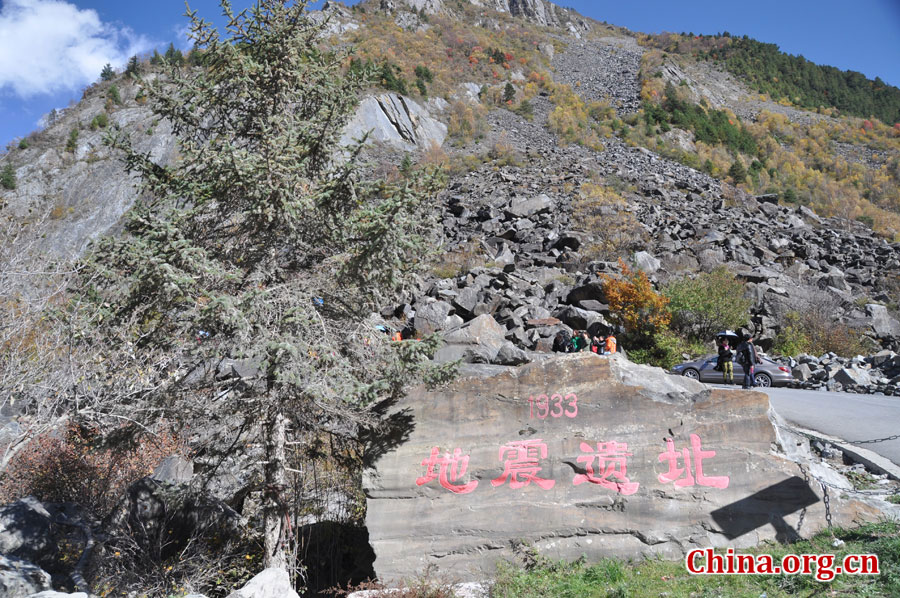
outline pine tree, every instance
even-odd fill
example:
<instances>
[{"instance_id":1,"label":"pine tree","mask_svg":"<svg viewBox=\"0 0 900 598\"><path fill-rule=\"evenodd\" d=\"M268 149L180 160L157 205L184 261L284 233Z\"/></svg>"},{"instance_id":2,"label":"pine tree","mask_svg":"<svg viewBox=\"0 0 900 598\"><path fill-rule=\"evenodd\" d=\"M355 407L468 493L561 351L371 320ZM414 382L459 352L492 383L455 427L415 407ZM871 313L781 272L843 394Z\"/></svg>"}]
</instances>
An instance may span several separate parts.
<instances>
[{"instance_id":1,"label":"pine tree","mask_svg":"<svg viewBox=\"0 0 900 598\"><path fill-rule=\"evenodd\" d=\"M135 76L140 75L140 61L136 55L131 57L126 68L126 75Z\"/></svg>"},{"instance_id":2,"label":"pine tree","mask_svg":"<svg viewBox=\"0 0 900 598\"><path fill-rule=\"evenodd\" d=\"M505 88L504 87L503 100L504 102L508 102L512 101L515 97L516 93L515 87L511 83L507 82Z\"/></svg>"},{"instance_id":3,"label":"pine tree","mask_svg":"<svg viewBox=\"0 0 900 598\"><path fill-rule=\"evenodd\" d=\"M338 150L337 143L362 90L372 82L373 69L342 73L343 54L322 53L316 46L323 26L307 18L305 1L264 0L237 17L223 0L225 16L235 24L223 40L217 30L190 11L193 37L210 68L175 72L165 81L142 84L156 116L172 123L179 139L179 162L164 168L133 147L123 133L111 133L107 143L122 152L127 169L140 175L147 200L131 209L123 235L102 241L87 262L80 293L89 307L78 313L85 328L102 332L109 355L103 369L86 375L92 388L129 388L128 399L106 403L107 413L165 417L185 423L205 422L232 452L254 445L265 447L261 479L265 565L286 567L296 539L288 535L301 497L290 490L302 486L302 473L288 461L286 445L377 420L365 407L378 400L396 398L415 379L444 380L452 370L426 366L425 357L437 348L437 341L391 343L366 316L397 297L426 253L435 219L430 198L437 190L436 174L414 173L394 185L358 175L356 147ZM221 371L223 362L244 364L239 374Z\"/></svg>"},{"instance_id":4,"label":"pine tree","mask_svg":"<svg viewBox=\"0 0 900 598\"><path fill-rule=\"evenodd\" d=\"M736 159L729 169L728 174L733 180L735 184L737 184L745 182L747 176L747 172L745 168L739 159Z\"/></svg>"},{"instance_id":5,"label":"pine tree","mask_svg":"<svg viewBox=\"0 0 900 598\"><path fill-rule=\"evenodd\" d=\"M170 65L179 67L184 65L184 59L183 55L180 50L176 49L171 42L164 56L165 58L165 62Z\"/></svg>"},{"instance_id":6,"label":"pine tree","mask_svg":"<svg viewBox=\"0 0 900 598\"><path fill-rule=\"evenodd\" d=\"M115 76L115 72L111 65L108 62L103 68L101 72L101 79L104 81L108 81L112 80Z\"/></svg>"}]
</instances>

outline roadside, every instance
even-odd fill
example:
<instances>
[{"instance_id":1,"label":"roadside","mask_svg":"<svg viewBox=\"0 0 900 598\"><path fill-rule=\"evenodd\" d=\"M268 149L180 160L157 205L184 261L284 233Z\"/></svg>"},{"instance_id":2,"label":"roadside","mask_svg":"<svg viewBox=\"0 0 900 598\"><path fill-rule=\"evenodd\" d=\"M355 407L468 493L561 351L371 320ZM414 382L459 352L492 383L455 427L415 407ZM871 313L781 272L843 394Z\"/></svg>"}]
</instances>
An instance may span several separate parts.
<instances>
[{"instance_id":1,"label":"roadside","mask_svg":"<svg viewBox=\"0 0 900 598\"><path fill-rule=\"evenodd\" d=\"M803 390L784 388L758 389L768 394L772 406L778 414L790 423L798 427L820 433L830 438L822 438L830 441L834 439L855 447L862 447L884 458L900 468L900 435L897 428L900 423L900 401L895 397Z\"/></svg>"}]
</instances>

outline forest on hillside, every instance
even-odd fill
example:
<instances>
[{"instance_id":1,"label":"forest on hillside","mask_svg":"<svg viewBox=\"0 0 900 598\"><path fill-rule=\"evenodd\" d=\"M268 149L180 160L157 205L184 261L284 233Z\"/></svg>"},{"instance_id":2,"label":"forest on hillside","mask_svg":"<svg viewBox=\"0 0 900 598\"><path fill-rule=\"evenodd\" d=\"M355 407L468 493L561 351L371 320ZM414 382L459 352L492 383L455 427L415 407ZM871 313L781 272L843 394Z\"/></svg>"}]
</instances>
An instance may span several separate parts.
<instances>
[{"instance_id":1,"label":"forest on hillside","mask_svg":"<svg viewBox=\"0 0 900 598\"><path fill-rule=\"evenodd\" d=\"M732 37L726 32L718 35L695 36L691 34L677 34L665 33L648 37L651 44L666 51L692 55L699 59L715 61L759 91L777 100L785 99L802 108L834 107L846 114L863 118L876 118L887 124L900 123L900 90L876 77L873 81L857 71L843 71L835 67L816 64L802 57L783 53L776 44L761 42L748 37Z\"/></svg>"}]
</instances>

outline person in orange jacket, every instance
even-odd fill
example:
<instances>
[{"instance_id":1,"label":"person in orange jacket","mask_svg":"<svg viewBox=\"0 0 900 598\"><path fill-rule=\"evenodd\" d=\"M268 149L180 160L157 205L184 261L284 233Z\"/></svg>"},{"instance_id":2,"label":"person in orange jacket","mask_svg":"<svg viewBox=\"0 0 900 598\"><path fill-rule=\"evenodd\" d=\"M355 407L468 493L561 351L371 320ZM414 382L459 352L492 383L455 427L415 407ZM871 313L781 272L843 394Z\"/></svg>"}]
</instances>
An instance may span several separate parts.
<instances>
[{"instance_id":1,"label":"person in orange jacket","mask_svg":"<svg viewBox=\"0 0 900 598\"><path fill-rule=\"evenodd\" d=\"M617 349L617 342L614 333L610 332L605 341L604 354L612 354L616 353Z\"/></svg>"}]
</instances>

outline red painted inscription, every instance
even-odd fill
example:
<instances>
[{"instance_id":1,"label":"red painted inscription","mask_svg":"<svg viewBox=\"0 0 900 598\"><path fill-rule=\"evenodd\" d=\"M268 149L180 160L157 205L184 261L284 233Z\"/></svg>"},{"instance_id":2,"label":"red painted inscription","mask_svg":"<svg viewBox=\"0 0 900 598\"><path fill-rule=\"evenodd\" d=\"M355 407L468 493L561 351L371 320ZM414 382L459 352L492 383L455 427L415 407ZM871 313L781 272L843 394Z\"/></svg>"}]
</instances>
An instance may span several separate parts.
<instances>
[{"instance_id":1,"label":"red painted inscription","mask_svg":"<svg viewBox=\"0 0 900 598\"><path fill-rule=\"evenodd\" d=\"M466 494L472 492L478 484L477 479L464 484L455 484L466 472L469 459L469 455L461 455L461 448L455 448L452 454L446 452L442 457L439 447L434 447L430 456L422 461L421 465L427 468L425 475L416 479L416 485L421 486L437 479L442 487L457 494Z\"/></svg>"},{"instance_id":2,"label":"red painted inscription","mask_svg":"<svg viewBox=\"0 0 900 598\"><path fill-rule=\"evenodd\" d=\"M496 487L505 484L508 478L510 488L517 489L528 485L532 482L546 490L552 488L555 484L555 480L544 479L537 476L541 469L538 460L547 458L547 446L541 439L509 442L499 449L499 459L504 462L504 471L501 476L491 481L492 485Z\"/></svg>"},{"instance_id":3,"label":"red painted inscription","mask_svg":"<svg viewBox=\"0 0 900 598\"><path fill-rule=\"evenodd\" d=\"M614 442L597 443L595 448L587 443L581 443L580 447L584 455L578 456L577 461L584 464L585 474L578 474L573 479L573 485L579 485L585 482L596 484L624 495L630 495L635 493L640 485L636 482L631 482L627 476L626 457L633 455L627 451L627 443ZM596 469L593 465L597 463Z\"/></svg>"},{"instance_id":4,"label":"red painted inscription","mask_svg":"<svg viewBox=\"0 0 900 598\"><path fill-rule=\"evenodd\" d=\"M728 476L705 476L702 467L704 459L714 457L717 452L709 450L705 451L701 449L701 438L695 434L690 435L691 449L683 448L680 454L675 451L674 440L666 438L667 450L659 454L658 461L668 464L668 471L658 476L659 481L664 484L674 481L674 485L678 487L687 487L697 485L723 489L728 487L730 479ZM683 457L685 467L678 467L678 456Z\"/></svg>"},{"instance_id":5,"label":"red painted inscription","mask_svg":"<svg viewBox=\"0 0 900 598\"><path fill-rule=\"evenodd\" d=\"M553 418L559 418L565 416L569 418L574 418L578 415L577 397L574 393L570 393L564 396L561 394L554 394L550 396L544 394L529 397L529 418L545 419L549 416Z\"/></svg>"}]
</instances>

